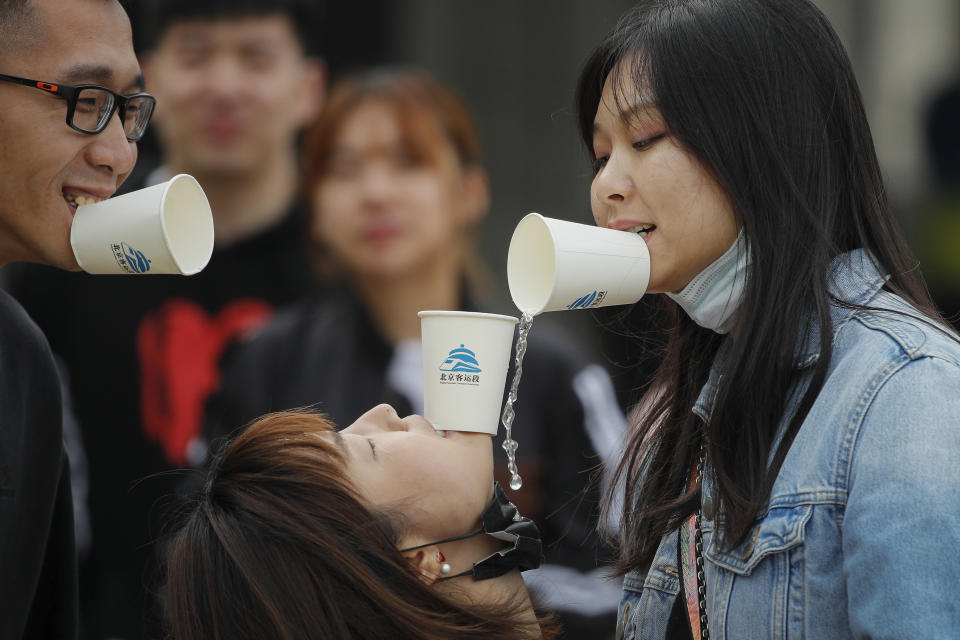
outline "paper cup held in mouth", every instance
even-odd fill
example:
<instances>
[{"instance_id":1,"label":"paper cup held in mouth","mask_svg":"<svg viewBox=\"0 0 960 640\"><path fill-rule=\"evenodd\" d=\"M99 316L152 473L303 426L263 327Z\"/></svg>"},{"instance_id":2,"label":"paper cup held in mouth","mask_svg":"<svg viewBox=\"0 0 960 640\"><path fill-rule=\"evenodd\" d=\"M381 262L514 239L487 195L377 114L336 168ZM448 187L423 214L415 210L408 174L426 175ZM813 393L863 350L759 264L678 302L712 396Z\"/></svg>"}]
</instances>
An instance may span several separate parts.
<instances>
[{"instance_id":1,"label":"paper cup held in mouth","mask_svg":"<svg viewBox=\"0 0 960 640\"><path fill-rule=\"evenodd\" d=\"M70 241L77 262L84 271L94 274L196 274L204 268L212 255L214 240L212 212L204 192L194 177L180 173L168 181L92 204L78 206L71 227Z\"/></svg>"},{"instance_id":2,"label":"paper cup held in mouth","mask_svg":"<svg viewBox=\"0 0 960 640\"><path fill-rule=\"evenodd\" d=\"M421 320L425 406L424 417L440 430L479 432L496 435L498 428L517 318L495 314L449 311L422 311L418 314Z\"/></svg>"},{"instance_id":3,"label":"paper cup held in mouth","mask_svg":"<svg viewBox=\"0 0 960 640\"><path fill-rule=\"evenodd\" d=\"M508 283L512 299L520 311L534 315L547 311L581 309L634 303L645 293L649 280L650 260L646 242L637 234L543 217L536 213L529 213L519 222L512 236L508 251L507 267Z\"/></svg>"}]
</instances>

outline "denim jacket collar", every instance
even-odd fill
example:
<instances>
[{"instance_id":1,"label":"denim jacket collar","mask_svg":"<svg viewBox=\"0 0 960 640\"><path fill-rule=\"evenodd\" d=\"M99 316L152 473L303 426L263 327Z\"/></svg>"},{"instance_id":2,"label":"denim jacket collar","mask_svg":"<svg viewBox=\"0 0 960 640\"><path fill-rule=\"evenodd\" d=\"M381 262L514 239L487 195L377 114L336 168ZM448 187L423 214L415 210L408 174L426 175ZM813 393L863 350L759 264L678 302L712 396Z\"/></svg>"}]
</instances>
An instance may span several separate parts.
<instances>
[{"instance_id":1,"label":"denim jacket collar","mask_svg":"<svg viewBox=\"0 0 960 640\"><path fill-rule=\"evenodd\" d=\"M869 252L863 249L857 249L836 257L831 263L828 289L833 298L857 305L865 304L881 289L887 278L877 269ZM692 409L704 422L709 422L733 335L728 335L717 352L708 379ZM796 368L802 369L813 365L819 358L821 342L819 324L811 317L805 328L798 337L794 360ZM847 308L831 302L832 331L834 335L855 313L856 309Z\"/></svg>"}]
</instances>

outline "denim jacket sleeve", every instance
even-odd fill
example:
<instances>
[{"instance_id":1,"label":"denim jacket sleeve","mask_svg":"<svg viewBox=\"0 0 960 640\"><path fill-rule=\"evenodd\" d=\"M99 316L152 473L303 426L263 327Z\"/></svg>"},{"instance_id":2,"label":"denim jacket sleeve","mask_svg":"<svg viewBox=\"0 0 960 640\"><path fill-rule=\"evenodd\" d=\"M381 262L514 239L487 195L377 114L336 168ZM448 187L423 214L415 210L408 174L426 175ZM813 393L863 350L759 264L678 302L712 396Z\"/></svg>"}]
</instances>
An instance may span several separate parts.
<instances>
[{"instance_id":1,"label":"denim jacket sleeve","mask_svg":"<svg viewBox=\"0 0 960 640\"><path fill-rule=\"evenodd\" d=\"M947 638L960 636L960 607L958 600L960 537L960 365L951 358L933 355L895 361L876 377L872 396L863 398L865 405L852 449L848 475L848 499L842 526L843 570L846 583L851 634L858 638Z\"/></svg>"}]
</instances>

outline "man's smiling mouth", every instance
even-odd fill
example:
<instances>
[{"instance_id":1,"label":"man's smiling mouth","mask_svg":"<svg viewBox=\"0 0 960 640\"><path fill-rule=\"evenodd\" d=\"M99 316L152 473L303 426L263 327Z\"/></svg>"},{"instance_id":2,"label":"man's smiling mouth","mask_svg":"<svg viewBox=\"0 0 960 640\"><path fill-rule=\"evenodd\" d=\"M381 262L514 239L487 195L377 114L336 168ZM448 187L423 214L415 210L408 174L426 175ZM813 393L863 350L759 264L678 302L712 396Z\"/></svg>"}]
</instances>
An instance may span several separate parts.
<instances>
[{"instance_id":1,"label":"man's smiling mouth","mask_svg":"<svg viewBox=\"0 0 960 640\"><path fill-rule=\"evenodd\" d=\"M79 206L93 204L103 200L106 198L98 198L94 196L81 194L64 192L63 196L69 205L75 208Z\"/></svg>"}]
</instances>

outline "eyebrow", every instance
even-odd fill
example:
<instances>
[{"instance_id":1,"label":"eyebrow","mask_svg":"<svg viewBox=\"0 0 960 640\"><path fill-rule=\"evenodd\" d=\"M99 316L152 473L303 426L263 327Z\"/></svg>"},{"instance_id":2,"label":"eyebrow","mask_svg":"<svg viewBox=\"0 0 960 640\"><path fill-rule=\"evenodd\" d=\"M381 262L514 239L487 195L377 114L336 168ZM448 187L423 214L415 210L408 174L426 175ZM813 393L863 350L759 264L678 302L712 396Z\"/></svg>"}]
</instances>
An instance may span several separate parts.
<instances>
[{"instance_id":1,"label":"eyebrow","mask_svg":"<svg viewBox=\"0 0 960 640\"><path fill-rule=\"evenodd\" d=\"M79 63L69 68L64 74L65 84L76 83L84 81L92 81L99 84L108 85L114 81L115 75L111 68L103 65L84 63ZM145 81L142 74L138 73L133 79L125 88L137 91L143 91L145 87Z\"/></svg>"},{"instance_id":2,"label":"eyebrow","mask_svg":"<svg viewBox=\"0 0 960 640\"><path fill-rule=\"evenodd\" d=\"M643 115L652 110L657 110L658 108L657 104L653 101L643 100L632 105L622 113L624 117L633 117Z\"/></svg>"},{"instance_id":3,"label":"eyebrow","mask_svg":"<svg viewBox=\"0 0 960 640\"><path fill-rule=\"evenodd\" d=\"M635 103L629 107L619 112L620 119L625 122L630 122L630 120L646 115L651 110L658 110L657 104L653 101L642 100ZM595 120L593 124L593 130L594 132L603 130Z\"/></svg>"}]
</instances>

